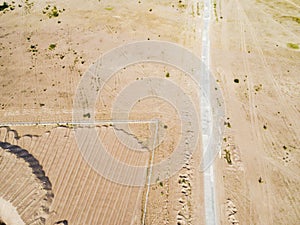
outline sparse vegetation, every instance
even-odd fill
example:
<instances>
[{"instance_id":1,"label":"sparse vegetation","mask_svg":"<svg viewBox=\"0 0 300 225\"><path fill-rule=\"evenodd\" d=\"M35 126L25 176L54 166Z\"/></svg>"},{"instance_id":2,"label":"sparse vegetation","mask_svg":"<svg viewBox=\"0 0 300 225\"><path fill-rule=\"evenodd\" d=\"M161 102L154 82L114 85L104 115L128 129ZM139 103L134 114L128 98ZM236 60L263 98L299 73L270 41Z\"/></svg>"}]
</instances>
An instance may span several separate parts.
<instances>
[{"instance_id":1,"label":"sparse vegetation","mask_svg":"<svg viewBox=\"0 0 300 225\"><path fill-rule=\"evenodd\" d=\"M105 7L105 10L111 11L112 9L113 11L113 7Z\"/></svg>"},{"instance_id":2,"label":"sparse vegetation","mask_svg":"<svg viewBox=\"0 0 300 225\"><path fill-rule=\"evenodd\" d=\"M291 19L299 24L300 24L300 18L298 17L291 16Z\"/></svg>"},{"instance_id":3,"label":"sparse vegetation","mask_svg":"<svg viewBox=\"0 0 300 225\"><path fill-rule=\"evenodd\" d=\"M258 84L260 85L255 85L254 87L255 91L259 91L262 90L262 84Z\"/></svg>"},{"instance_id":4,"label":"sparse vegetation","mask_svg":"<svg viewBox=\"0 0 300 225\"><path fill-rule=\"evenodd\" d=\"M82 117L86 118L90 118L91 117L90 113L87 113L82 115L84 116Z\"/></svg>"},{"instance_id":5,"label":"sparse vegetation","mask_svg":"<svg viewBox=\"0 0 300 225\"><path fill-rule=\"evenodd\" d=\"M230 122L224 122L224 125L228 127L229 128L231 128L231 126Z\"/></svg>"},{"instance_id":6,"label":"sparse vegetation","mask_svg":"<svg viewBox=\"0 0 300 225\"><path fill-rule=\"evenodd\" d=\"M295 16L283 16L283 18L291 19L291 20L296 22L296 23L300 24L300 18Z\"/></svg>"},{"instance_id":7,"label":"sparse vegetation","mask_svg":"<svg viewBox=\"0 0 300 225\"><path fill-rule=\"evenodd\" d=\"M224 150L225 154L224 158L226 159L227 163L231 165L232 164L231 155L230 151L226 149Z\"/></svg>"},{"instance_id":8,"label":"sparse vegetation","mask_svg":"<svg viewBox=\"0 0 300 225\"><path fill-rule=\"evenodd\" d=\"M49 18L54 17L58 17L59 15L58 11L56 7L57 6L54 6L51 11L51 13L48 13Z\"/></svg>"},{"instance_id":9,"label":"sparse vegetation","mask_svg":"<svg viewBox=\"0 0 300 225\"><path fill-rule=\"evenodd\" d=\"M200 16L200 9L199 2L197 2L197 15Z\"/></svg>"},{"instance_id":10,"label":"sparse vegetation","mask_svg":"<svg viewBox=\"0 0 300 225\"><path fill-rule=\"evenodd\" d=\"M10 6L6 3L8 2L4 2L1 6L0 4L0 11L2 11Z\"/></svg>"},{"instance_id":11,"label":"sparse vegetation","mask_svg":"<svg viewBox=\"0 0 300 225\"><path fill-rule=\"evenodd\" d=\"M33 2L29 2L29 0L25 0L25 9L26 13L30 13L30 11L34 5L34 3Z\"/></svg>"},{"instance_id":12,"label":"sparse vegetation","mask_svg":"<svg viewBox=\"0 0 300 225\"><path fill-rule=\"evenodd\" d=\"M128 65L127 69L121 65L115 75L104 84L101 74L91 76L92 95L104 85L95 111L100 122L96 124L84 123L94 117L94 112L78 110L82 123L64 122L69 121L74 91L82 73L91 62L95 71L103 64L95 58L117 44L127 43L134 35L143 40L158 39L179 42L196 54L201 46L201 22L204 16L197 17L202 11L202 2L181 1L190 5L186 10L177 7L178 0L151 5L135 1L123 7L108 7L111 3L89 4L84 11L73 10L75 4L66 6L51 1L33 6L30 15L24 15L25 0L21 9L17 5L13 13L7 8L7 15L3 15L2 49L1 60L3 75L1 104L4 121L32 121L39 126L20 127L20 135L29 134L16 142L33 147L29 150L38 157L42 146L43 152L47 152L41 161L48 165L49 172L57 189L56 197L64 194L67 198L56 198L55 203L60 206L50 222L54 223L66 214L70 221L86 221L91 224L94 217L99 220L97 224L101 224L115 215L119 224L132 220L138 224L152 223L189 224L204 221L205 214L198 209L203 207L203 191L198 191L199 184L203 185L200 165L201 155L192 154L189 150L193 147L201 153L201 142L193 131L197 126L192 122L186 125L185 134L180 128L182 118L170 103L154 97L145 99L137 95L153 91L150 83L148 91L130 88L135 98L128 129L121 126L126 122L112 120L121 118L112 118L110 109L119 93L131 83L141 85L154 77L181 85L186 94L199 106L199 87L195 81L173 66L154 62ZM222 164L216 169L224 190L221 197L216 193L216 200L222 211L219 220L229 224L265 222L266 224L275 221L292 224L296 219L293 210L298 200L296 179L292 179L298 168L297 124L289 114L289 108L297 116L297 82L297 50L289 49L286 44L290 42L300 43L293 35L298 25L289 19L286 24L273 23L284 11L274 10L276 16L270 14L274 11L259 8L255 3L248 6L246 1L240 3L239 8L222 5L213 0L210 6L216 8L221 24L212 18L214 50L210 88L213 99L211 112L217 133L223 143L217 143L221 151L212 156ZM135 187L115 183L93 172L80 154L75 154L70 165L70 153L78 151L74 131L67 129L53 129L57 126L81 130L96 130L108 151L114 158L145 168L145 179L140 180L146 185ZM248 193L249 187L263 195L262 201L274 197L283 201L277 201L270 218L257 212L261 203ZM174 172L171 155L181 139L183 144L178 162L178 171ZM116 176L125 182L138 181L132 173ZM163 160L167 162L163 171L152 169L152 165ZM85 98L78 98L83 110L87 108ZM53 211L50 205L40 212L44 215ZM57 14L47 18L55 3ZM109 175L116 175L117 167L111 167ZM169 19L156 30L162 17ZM24 16L25 24L20 23L16 16ZM285 109L284 98L291 101L289 107ZM87 138L85 148L94 148ZM86 170L92 182L85 182ZM121 136L123 140L116 139L116 129ZM58 8L66 7L66 12L60 13ZM192 7L195 18L189 16ZM257 17L253 16L258 8L260 13ZM73 211L73 204L77 207L79 213ZM278 90L285 96L278 98ZM282 25L286 30L275 30ZM263 63L260 54L268 60ZM271 191L261 192L267 186ZM93 17L97 22L88 23ZM216 81L219 86L214 86L214 76ZM171 175L170 179L165 179L165 175ZM250 96L246 100L245 91ZM277 41L280 47L274 47ZM11 185L7 185L9 194ZM18 194L12 196L21 199ZM33 56L36 51L37 61ZM15 82L19 78L23 82ZM151 121L138 122L146 119ZM38 22L41 17L44 22ZM288 126L293 121L293 127ZM173 2L175 9L170 6ZM249 216L248 211L254 212ZM176 101L176 94L172 94ZM131 150L136 146L136 151Z\"/></svg>"},{"instance_id":13,"label":"sparse vegetation","mask_svg":"<svg viewBox=\"0 0 300 225\"><path fill-rule=\"evenodd\" d=\"M37 45L31 45L29 51L31 52L35 52L33 53L38 52Z\"/></svg>"},{"instance_id":14,"label":"sparse vegetation","mask_svg":"<svg viewBox=\"0 0 300 225\"><path fill-rule=\"evenodd\" d=\"M48 48L50 50L54 50L56 48L56 44L50 44Z\"/></svg>"},{"instance_id":15,"label":"sparse vegetation","mask_svg":"<svg viewBox=\"0 0 300 225\"><path fill-rule=\"evenodd\" d=\"M217 5L216 0L214 0L213 6L214 8L214 13L217 23L218 21L217 9Z\"/></svg>"},{"instance_id":16,"label":"sparse vegetation","mask_svg":"<svg viewBox=\"0 0 300 225\"><path fill-rule=\"evenodd\" d=\"M178 180L178 183L181 184L183 183L184 184L188 183L187 182L185 178L182 178Z\"/></svg>"},{"instance_id":17,"label":"sparse vegetation","mask_svg":"<svg viewBox=\"0 0 300 225\"><path fill-rule=\"evenodd\" d=\"M186 9L187 8L187 4L186 4L182 2L184 1L180 0L178 2L178 8L181 8Z\"/></svg>"},{"instance_id":18,"label":"sparse vegetation","mask_svg":"<svg viewBox=\"0 0 300 225\"><path fill-rule=\"evenodd\" d=\"M299 49L299 44L291 43L287 43L287 47L294 49Z\"/></svg>"},{"instance_id":19,"label":"sparse vegetation","mask_svg":"<svg viewBox=\"0 0 300 225\"><path fill-rule=\"evenodd\" d=\"M49 18L58 17L60 14L61 13L64 11L65 11L65 9L59 10L61 9L58 9L55 5L51 7L50 5L47 5L42 12L42 13L47 15L48 17Z\"/></svg>"},{"instance_id":20,"label":"sparse vegetation","mask_svg":"<svg viewBox=\"0 0 300 225\"><path fill-rule=\"evenodd\" d=\"M4 15L7 11L11 10L9 11L13 11L15 8L15 3L13 0L11 4L8 3L4 1L2 5L0 5L0 11L2 11Z\"/></svg>"}]
</instances>

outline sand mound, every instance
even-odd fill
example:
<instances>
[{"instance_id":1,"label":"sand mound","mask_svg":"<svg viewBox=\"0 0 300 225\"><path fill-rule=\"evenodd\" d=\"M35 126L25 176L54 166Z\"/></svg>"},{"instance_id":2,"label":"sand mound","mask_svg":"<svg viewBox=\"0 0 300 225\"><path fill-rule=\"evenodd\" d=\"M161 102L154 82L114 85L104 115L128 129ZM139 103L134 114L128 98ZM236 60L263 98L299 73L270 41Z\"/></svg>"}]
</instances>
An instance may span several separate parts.
<instances>
[{"instance_id":1,"label":"sand mound","mask_svg":"<svg viewBox=\"0 0 300 225\"><path fill-rule=\"evenodd\" d=\"M18 213L16 209L11 203L6 201L2 198L0 196L0 224L2 225L6 224L4 225L25 225L25 224Z\"/></svg>"}]
</instances>

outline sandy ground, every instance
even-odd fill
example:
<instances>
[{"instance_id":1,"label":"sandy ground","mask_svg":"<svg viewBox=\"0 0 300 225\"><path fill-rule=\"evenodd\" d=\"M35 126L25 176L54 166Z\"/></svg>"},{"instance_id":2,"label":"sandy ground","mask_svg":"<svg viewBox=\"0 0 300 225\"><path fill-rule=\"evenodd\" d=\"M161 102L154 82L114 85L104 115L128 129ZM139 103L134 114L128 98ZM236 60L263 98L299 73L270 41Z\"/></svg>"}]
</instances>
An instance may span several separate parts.
<instances>
[{"instance_id":1,"label":"sandy ground","mask_svg":"<svg viewBox=\"0 0 300 225\"><path fill-rule=\"evenodd\" d=\"M3 119L24 121L24 114L27 120L65 120L70 119L74 93L83 74L88 68L93 63L104 53L113 48L129 42L147 40L163 40L178 43L190 48L196 48L195 52L200 54L199 42L197 46L192 44L195 40L196 21L191 22L191 17L184 7L180 7L176 1L157 1L124 3L124 1L91 1L87 3L82 1L62 2L47 2L39 1L30 8L27 3L19 7L16 1L14 10L1 15L3 34L1 38L1 70L2 88L1 113ZM55 5L60 12L58 17L49 18L49 14ZM147 71L137 71L135 72L144 73L148 76ZM48 50L51 44L55 46L52 50ZM14 79L21 75L22 79ZM49 10L45 9L50 4ZM20 88L11 88L16 86Z\"/></svg>"},{"instance_id":2,"label":"sandy ground","mask_svg":"<svg viewBox=\"0 0 300 225\"><path fill-rule=\"evenodd\" d=\"M220 224L297 224L300 217L299 200L299 104L299 83L300 53L294 44L300 44L299 23L299 3L295 0L276 1L260 0L254 1L214 0L211 30L211 71L223 91L226 108L226 121L221 157L216 159L217 205ZM184 46L197 55L201 56L201 32L203 3L194 1L122 1L94 0L88 1L6 1L13 7L0 12L1 23L0 50L0 80L1 84L0 109L1 123L21 121L41 122L46 121L56 122L71 121L74 92L85 71L105 52L124 43L140 40L163 40L177 43ZM1 140L16 144L29 151L39 161L52 184L54 197L46 224L65 219L71 224L141 224L147 191L147 187L128 187L110 181L100 176L84 161L77 148L73 130L69 127L45 126L11 127L18 132L18 140L15 132L8 132L7 128L1 128ZM201 158L201 143L199 139L197 150L180 171L167 180L151 177L157 182L149 188L145 224L204 224L203 187L202 175L198 169ZM119 92L135 81L154 77L171 81L182 88L186 94L198 104L198 86L174 67L155 64L141 64L127 67L108 81L101 92L96 105L96 118L100 120L113 118L110 110ZM148 98L137 102L131 110L130 119L150 120L158 117L160 121L159 135L163 140L155 150L154 163L164 159L174 150L180 138L180 119L172 105L160 99ZM116 140L112 127L100 126L97 132L115 159L136 165L149 165L151 152L136 153ZM130 125L131 136L125 135L124 142L130 142L132 136L146 146L153 141L153 130L149 124ZM1 163L4 172L12 169L13 162L5 164ZM23 195L12 194L11 202L20 200ZM9 192L6 186L0 190L1 196ZM56 6L58 16L52 13ZM29 179L32 175L23 175ZM11 158L6 154L5 159Z\"/></svg>"},{"instance_id":3,"label":"sandy ground","mask_svg":"<svg viewBox=\"0 0 300 225\"><path fill-rule=\"evenodd\" d=\"M175 42L188 48L197 55L201 55L201 43L197 41L201 35L199 28L201 24L201 4L172 1L147 1L137 2L111 1L33 2L20 2L12 3L14 10L7 10L1 15L3 32L1 43L1 122L24 121L71 121L73 98L77 85L87 68L105 52L124 43L135 41L160 40ZM161 180L157 177L151 177L156 183L150 187L148 202L145 203L146 187L134 188L123 186L109 181L98 175L84 162L77 149L73 131L67 128L57 128L38 126L28 127L13 127L21 138L15 141L13 132L2 131L2 140L17 144L31 152L40 162L53 185L54 199L47 224L52 224L56 221L66 219L71 224L141 224L145 204L147 210L145 218L146 224L201 223L204 211L202 206L201 175L196 168L200 161L200 149L190 162L186 162L183 169L167 180ZM198 99L198 88L195 83L174 67L155 64L139 64L118 72L103 88L96 106L96 119L111 119L111 106L121 90L134 81L154 77L165 79L175 83L197 103ZM163 140L155 150L154 163L167 158L176 146L181 136L179 119L176 110L170 103L155 98L138 101L131 110L130 119L148 120L155 118L160 120L159 133ZM147 125L130 125L131 132L141 141L149 145ZM110 151L114 158L127 161L135 156L128 152L127 159L121 154L129 150L115 147L120 151ZM140 157L130 163L144 165L150 161L149 151L142 161ZM114 136L105 135L106 145L111 148ZM48 18L55 6L60 16ZM159 170L152 173L159 174Z\"/></svg>"},{"instance_id":4,"label":"sandy ground","mask_svg":"<svg viewBox=\"0 0 300 225\"><path fill-rule=\"evenodd\" d=\"M218 80L223 90L227 114L227 127L225 132L222 152L224 157L229 154L231 163L223 158L217 160L218 182L217 186L220 204L219 208L222 224L297 224L300 218L299 197L299 109L300 97L299 85L300 51L287 46L288 43L300 43L299 23L291 18L299 17L299 1L217 1L215 16L218 20L214 22L212 29L212 53L213 73ZM239 83L235 83L233 79L239 79Z\"/></svg>"}]
</instances>

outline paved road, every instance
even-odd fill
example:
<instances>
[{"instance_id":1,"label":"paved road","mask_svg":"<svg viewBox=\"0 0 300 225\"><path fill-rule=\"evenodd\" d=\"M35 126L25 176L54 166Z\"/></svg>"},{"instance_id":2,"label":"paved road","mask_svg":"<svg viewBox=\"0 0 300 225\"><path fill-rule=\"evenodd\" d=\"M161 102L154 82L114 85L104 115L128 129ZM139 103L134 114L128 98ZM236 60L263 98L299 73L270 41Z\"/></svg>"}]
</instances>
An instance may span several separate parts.
<instances>
[{"instance_id":1,"label":"paved road","mask_svg":"<svg viewBox=\"0 0 300 225\"><path fill-rule=\"evenodd\" d=\"M204 0L204 18L202 32L202 59L204 68L202 69L201 78L201 119L202 131L203 153L203 158L204 178L204 193L205 215L205 225L218 225L218 220L216 214L215 184L214 179L214 171L213 167L212 160L214 156L215 149L210 148L211 144L209 142L213 135L212 130L212 125L213 119L212 117L210 97L210 73L209 75L210 67L210 50L209 31L211 12L211 4L210 0Z\"/></svg>"}]
</instances>

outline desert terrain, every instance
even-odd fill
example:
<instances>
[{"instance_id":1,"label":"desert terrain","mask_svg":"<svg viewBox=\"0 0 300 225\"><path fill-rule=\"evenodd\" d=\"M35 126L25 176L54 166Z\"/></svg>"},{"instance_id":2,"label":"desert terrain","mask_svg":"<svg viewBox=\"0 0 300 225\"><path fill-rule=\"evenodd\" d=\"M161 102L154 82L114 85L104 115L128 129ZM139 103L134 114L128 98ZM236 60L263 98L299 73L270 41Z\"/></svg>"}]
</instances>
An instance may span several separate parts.
<instances>
[{"instance_id":1,"label":"desert terrain","mask_svg":"<svg viewBox=\"0 0 300 225\"><path fill-rule=\"evenodd\" d=\"M201 86L177 66L154 62L142 62L124 66L106 80L99 79L97 86L91 86L89 90L97 89L93 111L85 111L90 104L78 91L90 68L96 67L105 53L120 46L137 41L163 41L178 44L201 59L204 15L204 1L153 0L127 1L118 0L62 1L9 0L0 2L1 33L0 41L0 224L79 224L178 224L205 224L204 181L201 165L203 152L200 126L197 132L192 130L201 120L199 99ZM300 220L300 174L300 138L300 3L296 0L211 0L210 37L210 73L216 83L215 89L223 95L225 115L220 125L224 130L221 147L213 163L214 170L216 219L219 224L298 224ZM75 95L80 97L83 110L78 123ZM191 113L195 108L198 114L192 124L187 123ZM155 166L164 161L163 167Z\"/></svg>"}]
</instances>

